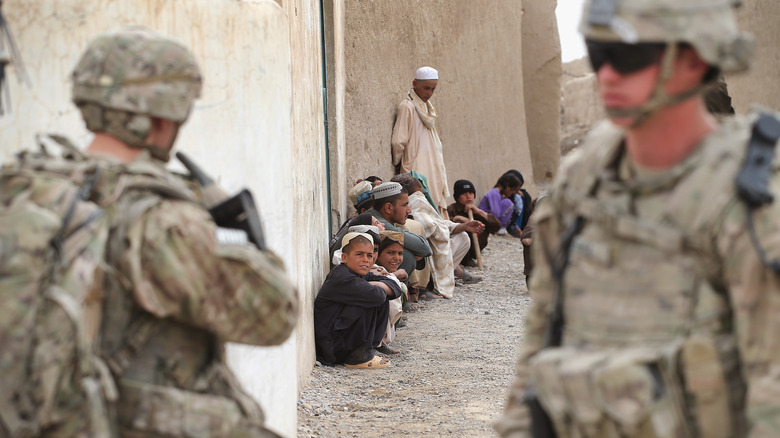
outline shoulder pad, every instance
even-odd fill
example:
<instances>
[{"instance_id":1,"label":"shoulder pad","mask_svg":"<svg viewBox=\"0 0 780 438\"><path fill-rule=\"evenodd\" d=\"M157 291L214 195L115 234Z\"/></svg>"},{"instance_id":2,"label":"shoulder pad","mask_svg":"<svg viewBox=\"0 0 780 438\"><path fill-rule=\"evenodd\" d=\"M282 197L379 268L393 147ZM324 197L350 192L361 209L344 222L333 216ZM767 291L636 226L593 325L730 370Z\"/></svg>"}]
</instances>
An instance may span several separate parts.
<instances>
[{"instance_id":1,"label":"shoulder pad","mask_svg":"<svg viewBox=\"0 0 780 438\"><path fill-rule=\"evenodd\" d=\"M603 173L603 169L608 165L620 149L625 133L622 128L617 127L607 120L597 124L587 136L584 145L580 148L572 152L562 160L558 178L554 188L555 192L565 193L567 197L573 197L586 196L595 183Z\"/></svg>"}]
</instances>

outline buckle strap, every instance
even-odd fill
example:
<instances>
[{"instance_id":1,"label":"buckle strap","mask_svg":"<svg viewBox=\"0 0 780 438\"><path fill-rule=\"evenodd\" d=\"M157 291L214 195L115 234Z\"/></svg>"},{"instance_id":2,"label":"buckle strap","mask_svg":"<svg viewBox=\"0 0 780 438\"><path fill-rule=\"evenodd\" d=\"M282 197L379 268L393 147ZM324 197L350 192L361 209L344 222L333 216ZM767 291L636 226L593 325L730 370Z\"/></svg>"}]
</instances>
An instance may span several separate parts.
<instances>
[{"instance_id":1,"label":"buckle strap","mask_svg":"<svg viewBox=\"0 0 780 438\"><path fill-rule=\"evenodd\" d=\"M106 364L117 377L121 376L138 354L141 349L158 330L160 325L156 319L150 315L144 313L128 327L128 335L123 346L104 359Z\"/></svg>"}]
</instances>

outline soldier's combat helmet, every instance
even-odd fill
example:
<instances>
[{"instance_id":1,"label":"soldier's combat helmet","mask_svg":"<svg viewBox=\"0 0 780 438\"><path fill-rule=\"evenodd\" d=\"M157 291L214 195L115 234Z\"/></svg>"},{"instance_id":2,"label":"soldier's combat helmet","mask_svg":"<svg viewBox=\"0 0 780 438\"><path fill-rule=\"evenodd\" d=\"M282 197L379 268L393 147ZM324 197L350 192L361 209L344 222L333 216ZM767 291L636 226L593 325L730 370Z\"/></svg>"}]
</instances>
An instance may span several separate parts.
<instances>
[{"instance_id":1,"label":"soldier's combat helmet","mask_svg":"<svg viewBox=\"0 0 780 438\"><path fill-rule=\"evenodd\" d=\"M634 44L641 42L670 43L687 43L694 47L701 58L711 65L725 72L743 71L749 68L753 52L753 41L751 37L738 31L733 8L741 4L741 0L587 0L580 26L580 31L588 40Z\"/></svg>"},{"instance_id":2,"label":"soldier's combat helmet","mask_svg":"<svg viewBox=\"0 0 780 438\"><path fill-rule=\"evenodd\" d=\"M72 73L72 99L81 111L88 129L94 132L105 132L133 147L148 149L154 157L165 161L169 159L170 151L145 144L151 127L151 116L181 123L187 119L194 101L200 95L202 82L200 70L192 53L180 42L142 27L132 27L121 31L100 35L91 41Z\"/></svg>"},{"instance_id":3,"label":"soldier's combat helmet","mask_svg":"<svg viewBox=\"0 0 780 438\"><path fill-rule=\"evenodd\" d=\"M747 70L750 66L754 46L752 37L738 31L733 9L741 4L741 0L586 0L580 25L580 30L587 42L599 44L619 43L635 45L648 43L667 46L662 58L661 75L654 94L645 107L608 113L612 116L638 115L640 121L656 110L704 91L704 87L679 96L667 96L663 88L672 72L672 64L681 44L687 44L694 48L701 58L714 69L707 79L714 81L718 78L717 72L735 72Z\"/></svg>"}]
</instances>

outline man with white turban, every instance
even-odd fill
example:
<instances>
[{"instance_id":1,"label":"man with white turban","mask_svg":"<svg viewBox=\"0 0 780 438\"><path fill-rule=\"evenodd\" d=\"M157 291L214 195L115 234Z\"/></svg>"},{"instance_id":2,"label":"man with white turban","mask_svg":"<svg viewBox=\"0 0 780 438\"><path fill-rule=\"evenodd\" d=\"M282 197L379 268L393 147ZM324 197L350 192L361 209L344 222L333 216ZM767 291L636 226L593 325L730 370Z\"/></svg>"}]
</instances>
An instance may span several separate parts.
<instances>
[{"instance_id":1,"label":"man with white turban","mask_svg":"<svg viewBox=\"0 0 780 438\"><path fill-rule=\"evenodd\" d=\"M442 144L436 126L438 114L430 99L436 88L438 81L438 71L430 67L422 67L416 71L412 87L398 106L396 119L391 140L393 161L398 168L396 173L407 173L414 170L426 176L431 196L436 208L443 217L447 218L447 198L450 196L443 157Z\"/></svg>"}]
</instances>

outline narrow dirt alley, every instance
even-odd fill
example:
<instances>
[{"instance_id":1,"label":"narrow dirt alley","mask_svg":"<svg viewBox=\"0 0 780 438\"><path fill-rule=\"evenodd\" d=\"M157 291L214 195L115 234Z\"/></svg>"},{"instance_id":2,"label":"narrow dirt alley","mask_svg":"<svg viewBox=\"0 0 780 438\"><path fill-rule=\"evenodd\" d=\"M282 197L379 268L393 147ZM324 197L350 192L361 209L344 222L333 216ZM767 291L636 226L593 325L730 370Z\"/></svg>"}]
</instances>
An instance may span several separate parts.
<instances>
[{"instance_id":1,"label":"narrow dirt alley","mask_svg":"<svg viewBox=\"0 0 780 438\"><path fill-rule=\"evenodd\" d=\"M491 425L502 412L513 370L523 328L522 323L529 301L523 270L522 246L519 239L507 236L491 236L489 245L484 252L485 269L468 268L470 272L483 276L482 283L456 287L454 298L422 301L426 308L404 314L409 317L407 326L399 330L393 346L402 353L390 356L391 368L376 370L352 370L342 367L315 366L310 383L301 394L298 404L298 437L380 437L395 435L414 437L496 437Z\"/></svg>"}]
</instances>

